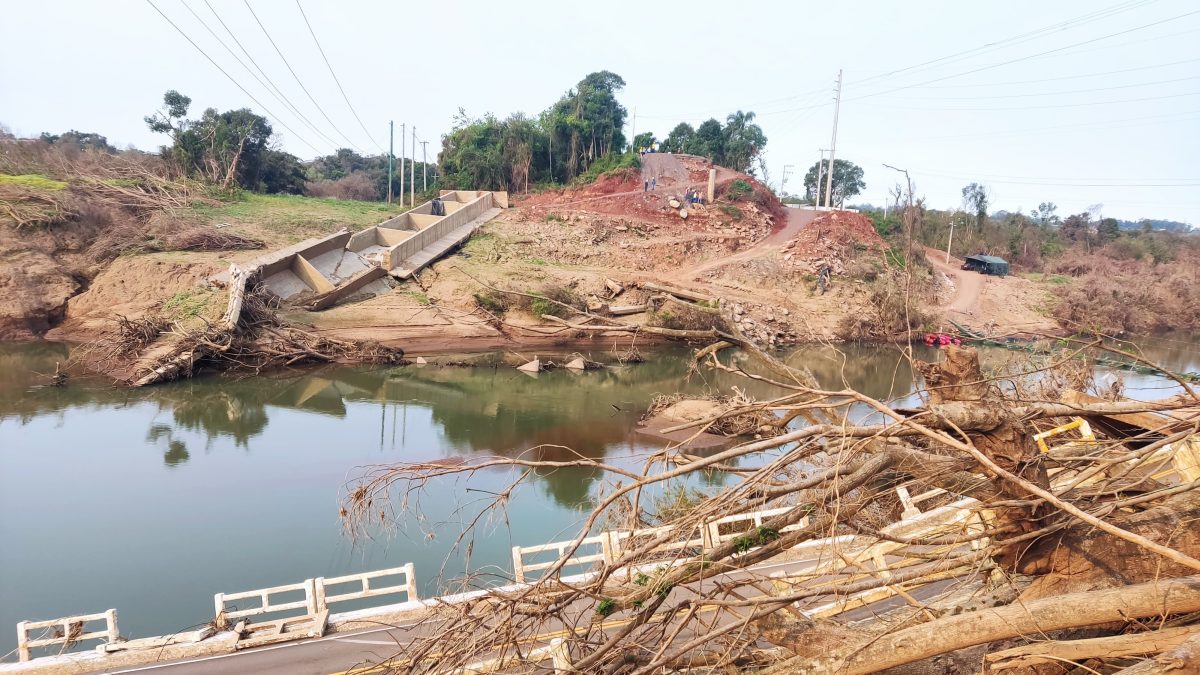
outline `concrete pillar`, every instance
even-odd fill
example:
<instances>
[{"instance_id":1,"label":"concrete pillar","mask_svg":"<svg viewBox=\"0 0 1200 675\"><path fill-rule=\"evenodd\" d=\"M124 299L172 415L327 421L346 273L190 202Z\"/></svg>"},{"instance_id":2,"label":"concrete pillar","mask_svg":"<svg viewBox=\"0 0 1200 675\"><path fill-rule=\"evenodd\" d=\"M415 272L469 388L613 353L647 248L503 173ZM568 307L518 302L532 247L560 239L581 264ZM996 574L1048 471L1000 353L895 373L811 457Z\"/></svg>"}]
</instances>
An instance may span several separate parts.
<instances>
[{"instance_id":1,"label":"concrete pillar","mask_svg":"<svg viewBox=\"0 0 1200 675\"><path fill-rule=\"evenodd\" d=\"M711 168L709 172L707 191L707 203L712 204L715 200L716 176L717 173L715 168Z\"/></svg>"}]
</instances>

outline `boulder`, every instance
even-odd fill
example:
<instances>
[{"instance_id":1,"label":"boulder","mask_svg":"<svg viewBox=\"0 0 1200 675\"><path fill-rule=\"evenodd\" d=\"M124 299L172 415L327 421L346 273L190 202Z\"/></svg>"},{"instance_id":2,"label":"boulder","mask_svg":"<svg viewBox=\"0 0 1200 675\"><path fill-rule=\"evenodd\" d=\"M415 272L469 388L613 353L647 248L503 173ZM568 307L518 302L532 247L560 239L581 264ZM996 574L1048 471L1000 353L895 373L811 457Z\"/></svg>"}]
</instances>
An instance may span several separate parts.
<instances>
[{"instance_id":1,"label":"boulder","mask_svg":"<svg viewBox=\"0 0 1200 675\"><path fill-rule=\"evenodd\" d=\"M587 361L581 357L578 357L568 362L564 367L568 369L582 371L587 369Z\"/></svg>"}]
</instances>

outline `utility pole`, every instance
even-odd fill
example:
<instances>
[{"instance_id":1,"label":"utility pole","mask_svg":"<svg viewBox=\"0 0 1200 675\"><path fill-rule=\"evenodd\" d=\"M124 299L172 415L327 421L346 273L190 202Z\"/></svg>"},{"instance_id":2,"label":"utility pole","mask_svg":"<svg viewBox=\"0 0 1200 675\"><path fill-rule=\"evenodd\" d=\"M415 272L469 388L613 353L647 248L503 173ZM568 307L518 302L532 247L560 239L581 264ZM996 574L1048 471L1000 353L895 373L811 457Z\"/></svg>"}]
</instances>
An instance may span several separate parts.
<instances>
[{"instance_id":1,"label":"utility pole","mask_svg":"<svg viewBox=\"0 0 1200 675\"><path fill-rule=\"evenodd\" d=\"M415 207L415 148L417 143L414 124L412 131L412 138L413 140L412 147L414 154L413 160L410 164L410 208Z\"/></svg>"},{"instance_id":2,"label":"utility pole","mask_svg":"<svg viewBox=\"0 0 1200 675\"><path fill-rule=\"evenodd\" d=\"M422 148L423 174L423 191L428 191L427 182L427 160L426 147L428 143L427 141L421 141Z\"/></svg>"},{"instance_id":3,"label":"utility pole","mask_svg":"<svg viewBox=\"0 0 1200 675\"><path fill-rule=\"evenodd\" d=\"M832 175L834 171L838 122L840 110L840 103L842 91L842 70L839 69L837 84L835 103L835 112L830 153L830 158L829 171L827 175L827 182L826 207L832 207Z\"/></svg>"},{"instance_id":4,"label":"utility pole","mask_svg":"<svg viewBox=\"0 0 1200 675\"><path fill-rule=\"evenodd\" d=\"M953 238L954 229L956 217L956 213L952 213L950 217L950 230L945 259L946 264L949 264L951 255L951 249Z\"/></svg>"},{"instance_id":5,"label":"utility pole","mask_svg":"<svg viewBox=\"0 0 1200 675\"><path fill-rule=\"evenodd\" d=\"M389 120L389 141L388 164L388 179L387 202L390 206L392 202L393 189L392 185L393 177L394 137L394 122Z\"/></svg>"},{"instance_id":6,"label":"utility pole","mask_svg":"<svg viewBox=\"0 0 1200 675\"><path fill-rule=\"evenodd\" d=\"M402 151L400 157L399 175L400 177L399 191L400 205L403 206L404 197L404 193L405 155L406 157L405 146L405 124L402 123L401 137L402 143Z\"/></svg>"},{"instance_id":7,"label":"utility pole","mask_svg":"<svg viewBox=\"0 0 1200 675\"><path fill-rule=\"evenodd\" d=\"M794 165L784 165L781 176L781 180L780 191L782 193L785 191L786 181L788 177L788 173L789 169L794 168Z\"/></svg>"},{"instance_id":8,"label":"utility pole","mask_svg":"<svg viewBox=\"0 0 1200 675\"><path fill-rule=\"evenodd\" d=\"M636 133L636 105L633 110L631 126L630 146L632 151L637 152L639 148L635 147Z\"/></svg>"}]
</instances>

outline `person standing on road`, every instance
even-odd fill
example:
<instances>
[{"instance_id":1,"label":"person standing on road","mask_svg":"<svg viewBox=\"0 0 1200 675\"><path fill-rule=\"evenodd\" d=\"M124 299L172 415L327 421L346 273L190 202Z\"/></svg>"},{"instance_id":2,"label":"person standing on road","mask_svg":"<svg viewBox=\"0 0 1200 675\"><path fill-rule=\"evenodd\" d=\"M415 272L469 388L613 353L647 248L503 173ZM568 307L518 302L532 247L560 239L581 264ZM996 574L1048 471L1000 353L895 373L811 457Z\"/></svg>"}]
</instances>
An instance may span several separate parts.
<instances>
[{"instance_id":1,"label":"person standing on road","mask_svg":"<svg viewBox=\"0 0 1200 675\"><path fill-rule=\"evenodd\" d=\"M656 177L652 177L651 180L650 185L650 189L655 191L656 187Z\"/></svg>"},{"instance_id":2,"label":"person standing on road","mask_svg":"<svg viewBox=\"0 0 1200 675\"><path fill-rule=\"evenodd\" d=\"M649 181L648 179L644 179L644 192L648 192L649 190Z\"/></svg>"}]
</instances>

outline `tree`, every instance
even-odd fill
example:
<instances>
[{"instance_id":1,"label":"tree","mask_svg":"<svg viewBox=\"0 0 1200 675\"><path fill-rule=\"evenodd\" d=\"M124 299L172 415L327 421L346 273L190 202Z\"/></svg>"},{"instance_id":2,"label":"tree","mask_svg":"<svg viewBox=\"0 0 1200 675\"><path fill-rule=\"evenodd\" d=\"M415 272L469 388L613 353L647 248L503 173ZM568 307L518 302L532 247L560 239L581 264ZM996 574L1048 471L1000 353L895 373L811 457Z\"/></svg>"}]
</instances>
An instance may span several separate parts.
<instances>
[{"instance_id":1,"label":"tree","mask_svg":"<svg viewBox=\"0 0 1200 675\"><path fill-rule=\"evenodd\" d=\"M644 132L635 136L633 143L633 150L636 151L650 148L655 144L657 140L652 132Z\"/></svg>"},{"instance_id":2,"label":"tree","mask_svg":"<svg viewBox=\"0 0 1200 675\"><path fill-rule=\"evenodd\" d=\"M1085 212L1069 216L1063 222L1061 226L1062 235L1070 241L1086 241L1091 224L1090 218L1090 214Z\"/></svg>"},{"instance_id":3,"label":"tree","mask_svg":"<svg viewBox=\"0 0 1200 675\"><path fill-rule=\"evenodd\" d=\"M977 222L977 226L981 231L988 214L987 210L989 199L987 188L977 183L973 182L962 189L962 199L964 210L974 214Z\"/></svg>"},{"instance_id":4,"label":"tree","mask_svg":"<svg viewBox=\"0 0 1200 675\"><path fill-rule=\"evenodd\" d=\"M1120 228L1119 221L1114 218L1104 218L1099 222L1098 231L1099 240L1103 243L1110 242L1116 240L1120 235Z\"/></svg>"},{"instance_id":5,"label":"tree","mask_svg":"<svg viewBox=\"0 0 1200 675\"><path fill-rule=\"evenodd\" d=\"M863 169L847 160L837 159L834 163L832 183L833 203L840 208L846 199L851 198L861 193L865 186L863 179ZM827 180L828 162L814 163L805 175L804 182L806 198L810 200L817 199L814 203L824 204L825 200ZM817 177L819 168L821 172L821 185L817 185Z\"/></svg>"},{"instance_id":6,"label":"tree","mask_svg":"<svg viewBox=\"0 0 1200 675\"><path fill-rule=\"evenodd\" d=\"M187 174L228 189L235 184L251 190L261 189L264 166L273 130L267 119L245 108L223 112L219 112L213 108L206 109L198 121L185 118L192 100L173 89L164 94L164 109L144 118L151 131L170 134L173 144L162 149L163 157L173 161Z\"/></svg>"},{"instance_id":7,"label":"tree","mask_svg":"<svg viewBox=\"0 0 1200 675\"><path fill-rule=\"evenodd\" d=\"M687 153L710 158L715 163L724 163L724 131L719 121L710 118L701 124L696 130L685 149Z\"/></svg>"},{"instance_id":8,"label":"tree","mask_svg":"<svg viewBox=\"0 0 1200 675\"><path fill-rule=\"evenodd\" d=\"M739 111L728 115L722 134L723 157L719 163L740 172L749 172L750 168L765 146L767 140L760 127L753 122L755 113Z\"/></svg>"},{"instance_id":9,"label":"tree","mask_svg":"<svg viewBox=\"0 0 1200 675\"><path fill-rule=\"evenodd\" d=\"M681 122L673 128L665 140L661 143L660 148L663 152L667 152L680 153L685 152L696 132L696 130L689 124L685 122Z\"/></svg>"},{"instance_id":10,"label":"tree","mask_svg":"<svg viewBox=\"0 0 1200 675\"><path fill-rule=\"evenodd\" d=\"M1042 202L1039 206L1031 211L1031 216L1039 225L1046 226L1051 226L1059 222L1059 217L1056 215L1057 207L1053 202Z\"/></svg>"}]
</instances>

